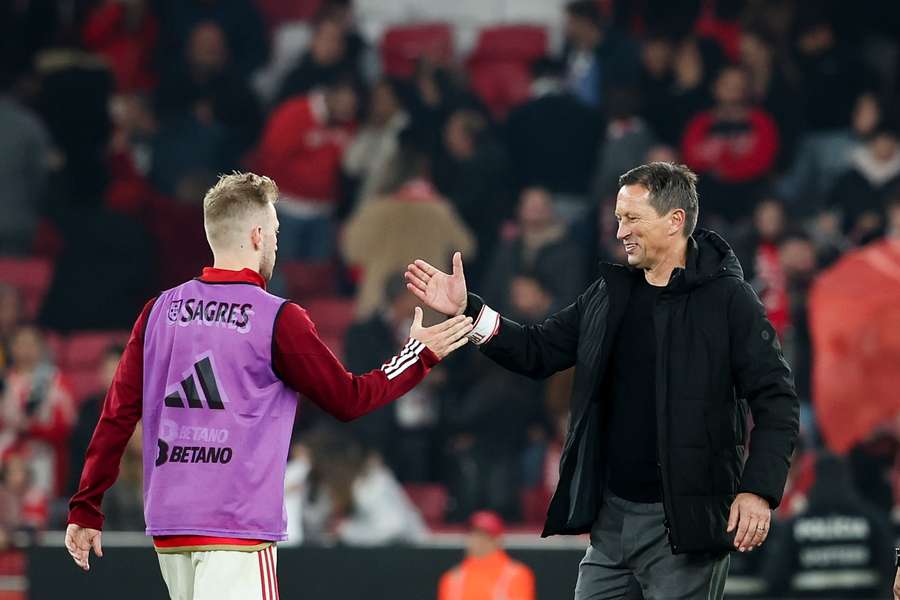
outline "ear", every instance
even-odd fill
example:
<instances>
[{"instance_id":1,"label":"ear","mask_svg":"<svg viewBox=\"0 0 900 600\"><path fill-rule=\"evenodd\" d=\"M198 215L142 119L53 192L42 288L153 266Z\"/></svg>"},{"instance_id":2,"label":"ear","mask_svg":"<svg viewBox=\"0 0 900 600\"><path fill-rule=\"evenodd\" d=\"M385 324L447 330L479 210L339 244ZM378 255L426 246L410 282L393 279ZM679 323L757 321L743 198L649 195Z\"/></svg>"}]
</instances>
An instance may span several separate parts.
<instances>
[{"instance_id":1,"label":"ear","mask_svg":"<svg viewBox=\"0 0 900 600\"><path fill-rule=\"evenodd\" d=\"M686 214L684 210L680 208L677 208L672 211L670 215L670 223L669 234L671 235L680 234L685 224Z\"/></svg>"},{"instance_id":2,"label":"ear","mask_svg":"<svg viewBox=\"0 0 900 600\"><path fill-rule=\"evenodd\" d=\"M251 241L254 250L258 250L262 247L263 239L262 226L255 226L251 231Z\"/></svg>"}]
</instances>

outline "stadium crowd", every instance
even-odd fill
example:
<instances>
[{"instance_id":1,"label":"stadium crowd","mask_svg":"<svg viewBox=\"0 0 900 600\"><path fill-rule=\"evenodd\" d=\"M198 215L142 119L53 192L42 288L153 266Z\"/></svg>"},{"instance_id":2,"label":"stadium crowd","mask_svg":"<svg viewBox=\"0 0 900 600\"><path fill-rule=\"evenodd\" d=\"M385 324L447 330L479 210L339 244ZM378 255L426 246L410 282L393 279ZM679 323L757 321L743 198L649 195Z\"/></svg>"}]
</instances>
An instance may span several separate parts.
<instances>
[{"instance_id":1,"label":"stadium crowd","mask_svg":"<svg viewBox=\"0 0 900 600\"><path fill-rule=\"evenodd\" d=\"M818 275L857 251L900 240L900 130L893 110L900 98L900 6L875 0L820 3L776 0L604 1L545 2L557 16L546 23L522 25L515 11L481 27L465 52L456 45L452 20L440 23L422 2L413 22L389 22L374 36L363 17L373 3L347 0L71 0L3 3L0 86L0 445L0 547L28 544L41 529L59 527L127 331L147 298L198 274L211 259L202 231L202 195L219 173L248 169L274 178L281 189L278 267L269 288L308 307L323 337L354 373L377 368L404 340L415 301L404 287L401 272L414 257L447 268L453 250L463 251L470 285L497 310L520 321L535 322L573 301L593 277L598 260L622 261L612 208L621 172L654 159L683 162L700 175L701 225L721 232L731 242L787 351L803 406L802 444L779 519L802 514L815 496L815 452L829 445L814 381L816 330L807 310ZM542 520L565 433L570 372L539 383L512 376L469 348L450 357L419 387L393 405L343 426L303 400L286 484L294 540L371 544L422 539L429 528L453 527L484 508L532 528ZM883 417L844 446L854 487L885 519L899 502L897 391L890 397L859 397ZM143 530L139 434L124 457L119 481L106 498L107 528ZM871 377L897 377L897 370L874 360Z\"/></svg>"}]
</instances>

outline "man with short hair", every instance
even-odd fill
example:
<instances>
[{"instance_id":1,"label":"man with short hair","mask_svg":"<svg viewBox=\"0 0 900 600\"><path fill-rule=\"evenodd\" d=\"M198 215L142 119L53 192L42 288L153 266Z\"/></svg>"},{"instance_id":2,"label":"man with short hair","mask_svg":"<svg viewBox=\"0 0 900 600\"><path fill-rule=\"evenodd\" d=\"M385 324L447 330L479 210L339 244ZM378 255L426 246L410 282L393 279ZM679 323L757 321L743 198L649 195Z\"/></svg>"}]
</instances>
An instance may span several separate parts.
<instances>
[{"instance_id":1,"label":"man with short hair","mask_svg":"<svg viewBox=\"0 0 900 600\"><path fill-rule=\"evenodd\" d=\"M66 546L78 566L88 571L89 550L101 556L102 496L117 478L119 461L138 420L143 420L144 506L147 534L153 536L164 580L173 600L205 598L273 600L277 595L275 542L286 539L283 479L299 392L342 421L355 419L409 392L444 356L465 344L471 321L462 315L429 328L422 327L422 310L417 307L404 349L378 369L361 376L350 375L318 336L314 324L300 306L268 293L265 288L274 271L279 223L274 206L279 192L273 180L248 173L222 176L204 198L204 228L216 262L199 277L164 292L146 304L133 329L110 389L88 450L79 489L71 501Z\"/></svg>"},{"instance_id":2,"label":"man with short hair","mask_svg":"<svg viewBox=\"0 0 900 600\"><path fill-rule=\"evenodd\" d=\"M712 231L695 230L698 212L695 174L682 165L658 162L635 168L621 176L615 212L628 266L601 265L600 276L575 302L536 325L523 326L500 316L476 295L467 293L461 255L454 255L452 274L445 274L422 260L408 266L408 288L429 306L447 315L469 315L477 318L470 339L491 359L510 370L538 379L576 365L567 441L561 457L559 485L551 502L543 535L591 533L591 543L581 564L574 598L595 600L624 597L633 574L647 598L696 599L722 598L730 550L750 551L766 541L772 511L780 502L799 427L799 408L790 371L762 304L743 277L739 262L725 241ZM752 443L746 460L745 401L753 415Z\"/></svg>"}]
</instances>

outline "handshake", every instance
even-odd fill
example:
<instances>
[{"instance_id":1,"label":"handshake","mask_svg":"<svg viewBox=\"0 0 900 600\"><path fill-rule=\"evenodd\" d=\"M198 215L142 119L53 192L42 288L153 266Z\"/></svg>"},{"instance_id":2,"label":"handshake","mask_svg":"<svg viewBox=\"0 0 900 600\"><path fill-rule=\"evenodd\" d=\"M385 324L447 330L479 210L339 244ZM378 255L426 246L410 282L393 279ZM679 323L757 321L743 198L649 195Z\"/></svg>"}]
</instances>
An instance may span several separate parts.
<instances>
[{"instance_id":1,"label":"handshake","mask_svg":"<svg viewBox=\"0 0 900 600\"><path fill-rule=\"evenodd\" d=\"M431 327L422 327L422 308L416 307L413 323L410 330L410 337L420 342L442 359L468 342L474 326L472 318L464 316L467 300L467 292L461 255L458 251L452 258L452 274L445 273L422 260L417 260L412 264L408 265L405 277L409 291L430 308L451 318Z\"/></svg>"}]
</instances>

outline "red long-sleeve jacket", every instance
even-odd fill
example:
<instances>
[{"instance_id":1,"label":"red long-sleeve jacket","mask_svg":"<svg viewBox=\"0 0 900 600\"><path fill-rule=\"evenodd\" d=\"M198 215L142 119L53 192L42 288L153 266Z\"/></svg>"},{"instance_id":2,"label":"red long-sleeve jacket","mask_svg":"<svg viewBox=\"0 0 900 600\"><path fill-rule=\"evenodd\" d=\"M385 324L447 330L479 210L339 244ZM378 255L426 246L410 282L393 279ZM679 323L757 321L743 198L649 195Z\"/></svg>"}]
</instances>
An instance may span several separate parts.
<instances>
[{"instance_id":1,"label":"red long-sleeve jacket","mask_svg":"<svg viewBox=\"0 0 900 600\"><path fill-rule=\"evenodd\" d=\"M275 324L273 346L273 367L285 383L314 402L327 412L344 421L362 416L405 394L416 385L440 359L426 347L419 355L419 363L390 380L381 368L360 376L350 374L319 337L315 327L304 309L293 303L287 303L280 312ZM152 299L145 306L136 322L105 400L101 415L88 449L78 491L71 500L68 522L95 529L102 529L103 515L100 508L103 495L116 479L122 454L141 416L142 408L144 330L153 304ZM265 286L265 282L259 274L248 269L237 271L205 268L201 280L212 282L240 281Z\"/></svg>"}]
</instances>

